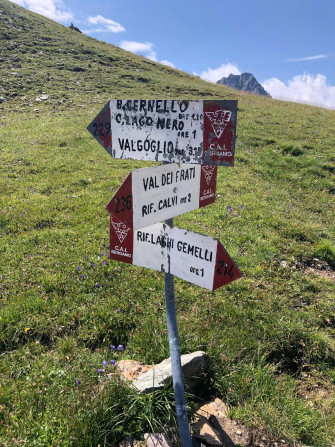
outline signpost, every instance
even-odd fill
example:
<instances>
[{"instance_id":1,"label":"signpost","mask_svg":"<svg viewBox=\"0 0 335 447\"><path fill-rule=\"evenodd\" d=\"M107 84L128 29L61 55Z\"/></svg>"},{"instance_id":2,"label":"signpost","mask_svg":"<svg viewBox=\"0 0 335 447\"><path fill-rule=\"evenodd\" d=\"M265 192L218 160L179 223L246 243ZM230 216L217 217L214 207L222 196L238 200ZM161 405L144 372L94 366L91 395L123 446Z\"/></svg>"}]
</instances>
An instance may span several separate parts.
<instances>
[{"instance_id":1,"label":"signpost","mask_svg":"<svg viewBox=\"0 0 335 447\"><path fill-rule=\"evenodd\" d=\"M164 272L165 297L168 331L178 427L182 447L191 447L192 443L189 428L181 365L174 294L174 275L210 290L215 290L241 277L241 272L219 241L208 236L173 227L173 217L215 202L217 166L234 166L237 111L237 100L210 100L198 101L176 100L140 100L110 100L90 124L87 129L113 158L119 158L163 162L163 166L132 170L106 207L110 214L110 257L115 260L145 267Z\"/></svg>"},{"instance_id":2,"label":"signpost","mask_svg":"<svg viewBox=\"0 0 335 447\"><path fill-rule=\"evenodd\" d=\"M111 215L110 236L110 255L111 259L168 273L210 290L214 290L241 277L239 269L219 241L211 237L159 223L134 231Z\"/></svg>"},{"instance_id":3,"label":"signpost","mask_svg":"<svg viewBox=\"0 0 335 447\"><path fill-rule=\"evenodd\" d=\"M217 166L197 165L180 165L172 163L159 166L133 170L128 176L106 207L109 212L132 229L136 230L147 226L205 206L215 202Z\"/></svg>"},{"instance_id":4,"label":"signpost","mask_svg":"<svg viewBox=\"0 0 335 447\"><path fill-rule=\"evenodd\" d=\"M234 162L237 112L237 100L178 101L174 100L110 100L90 124L87 129L113 158L128 158L137 160L175 162L223 166L233 166Z\"/></svg>"}]
</instances>

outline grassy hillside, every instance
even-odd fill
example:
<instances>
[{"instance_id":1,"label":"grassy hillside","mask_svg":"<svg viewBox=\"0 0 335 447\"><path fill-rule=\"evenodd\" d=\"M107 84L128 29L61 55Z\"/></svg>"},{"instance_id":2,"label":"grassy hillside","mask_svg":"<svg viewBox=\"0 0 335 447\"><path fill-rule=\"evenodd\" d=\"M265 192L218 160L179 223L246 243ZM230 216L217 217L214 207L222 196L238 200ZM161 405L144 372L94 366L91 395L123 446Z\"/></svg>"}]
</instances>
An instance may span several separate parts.
<instances>
[{"instance_id":1,"label":"grassy hillside","mask_svg":"<svg viewBox=\"0 0 335 447\"><path fill-rule=\"evenodd\" d=\"M173 422L173 398L171 389L141 398L115 378L112 362L126 357L153 364L169 356L164 304L163 274L108 260L108 217L105 206L131 169L145 167L143 162L111 159L85 129L109 98L167 98L188 99L221 98L239 100L235 168L219 168L216 204L178 217L175 225L219 238L244 274L244 278L212 293L176 278L176 297L182 354L203 348L211 357L206 389L187 399L191 410L213 394L230 404L230 415L250 427L261 427L273 436L318 447L335 444L335 249L334 230L335 112L239 93L147 60L64 27L5 0L0 0L0 120L0 290L1 294L0 347L0 445L8 446L25 444L31 446L66 445L80 446L112 445L129 434L139 439L144 432ZM123 344L124 350L111 349Z\"/></svg>"}]
</instances>

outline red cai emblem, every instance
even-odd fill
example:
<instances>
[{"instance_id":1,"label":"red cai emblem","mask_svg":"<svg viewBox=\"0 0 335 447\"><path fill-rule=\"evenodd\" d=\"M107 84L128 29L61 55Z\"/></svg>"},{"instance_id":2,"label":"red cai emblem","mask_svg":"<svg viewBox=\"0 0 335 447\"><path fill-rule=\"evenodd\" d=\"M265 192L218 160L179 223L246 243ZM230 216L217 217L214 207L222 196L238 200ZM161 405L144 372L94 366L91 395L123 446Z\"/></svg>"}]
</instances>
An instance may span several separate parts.
<instances>
[{"instance_id":1,"label":"red cai emblem","mask_svg":"<svg viewBox=\"0 0 335 447\"><path fill-rule=\"evenodd\" d=\"M227 110L216 110L218 111L210 112L205 112L211 123L213 131L219 140L224 131L227 125L231 118L231 111Z\"/></svg>"},{"instance_id":2,"label":"red cai emblem","mask_svg":"<svg viewBox=\"0 0 335 447\"><path fill-rule=\"evenodd\" d=\"M127 235L130 230L130 228L121 222L116 222L111 219L111 222L115 232L121 244L122 244Z\"/></svg>"},{"instance_id":3,"label":"red cai emblem","mask_svg":"<svg viewBox=\"0 0 335 447\"><path fill-rule=\"evenodd\" d=\"M204 171L205 179L207 186L209 186L215 169L215 166L211 165L203 165L202 168L203 173Z\"/></svg>"},{"instance_id":4,"label":"red cai emblem","mask_svg":"<svg viewBox=\"0 0 335 447\"><path fill-rule=\"evenodd\" d=\"M228 110L229 105L222 105L222 108L219 108L219 104L213 103L204 104L205 128L204 133L204 159L207 163L205 164L224 165L228 165L233 166L234 158L234 109ZM231 104L232 108L235 104Z\"/></svg>"}]
</instances>

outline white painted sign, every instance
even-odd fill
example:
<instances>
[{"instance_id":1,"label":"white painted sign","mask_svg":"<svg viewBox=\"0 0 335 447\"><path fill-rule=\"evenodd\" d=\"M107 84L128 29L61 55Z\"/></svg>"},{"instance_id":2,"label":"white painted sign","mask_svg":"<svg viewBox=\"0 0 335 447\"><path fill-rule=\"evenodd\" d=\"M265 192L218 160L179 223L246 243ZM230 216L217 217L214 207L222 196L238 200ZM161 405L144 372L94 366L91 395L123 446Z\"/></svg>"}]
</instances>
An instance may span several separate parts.
<instances>
[{"instance_id":1,"label":"white painted sign","mask_svg":"<svg viewBox=\"0 0 335 447\"><path fill-rule=\"evenodd\" d=\"M152 100L140 99L138 100L110 100L88 127L89 131L113 158L126 158L139 160L177 162L196 164L233 166L234 162L237 112L237 100L210 100L198 101L176 100Z\"/></svg>"},{"instance_id":2,"label":"white painted sign","mask_svg":"<svg viewBox=\"0 0 335 447\"><path fill-rule=\"evenodd\" d=\"M110 236L110 257L115 260L169 273L197 285L201 286L210 290L214 290L235 280L242 276L240 271L219 241L211 237L159 223L134 231L111 215Z\"/></svg>"},{"instance_id":3,"label":"white painted sign","mask_svg":"<svg viewBox=\"0 0 335 447\"><path fill-rule=\"evenodd\" d=\"M130 173L106 207L109 212L132 229L139 229L150 225L208 205L215 202L217 166L213 166L194 164L180 165L174 163L164 165L134 170Z\"/></svg>"}]
</instances>

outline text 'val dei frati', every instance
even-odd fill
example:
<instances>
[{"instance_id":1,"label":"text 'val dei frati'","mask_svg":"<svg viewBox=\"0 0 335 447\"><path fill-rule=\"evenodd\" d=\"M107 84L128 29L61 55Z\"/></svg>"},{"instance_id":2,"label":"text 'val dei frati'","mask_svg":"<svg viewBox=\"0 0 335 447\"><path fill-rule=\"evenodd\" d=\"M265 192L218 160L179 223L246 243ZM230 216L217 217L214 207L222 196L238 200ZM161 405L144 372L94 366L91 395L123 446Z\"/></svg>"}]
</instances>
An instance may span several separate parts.
<instances>
[{"instance_id":1,"label":"text 'val dei frati'","mask_svg":"<svg viewBox=\"0 0 335 447\"><path fill-rule=\"evenodd\" d=\"M147 226L211 204L215 201L217 167L197 164L184 164L168 163L163 165L133 170L128 176L106 207L109 212L132 229L139 229Z\"/></svg>"},{"instance_id":2,"label":"text 'val dei frati'","mask_svg":"<svg viewBox=\"0 0 335 447\"><path fill-rule=\"evenodd\" d=\"M134 99L130 100L110 100L88 127L88 129L113 158L128 158L141 160L192 163L208 165L222 165L233 166L235 146L237 107L237 101L227 100L190 101L184 100L161 100Z\"/></svg>"},{"instance_id":3,"label":"text 'val dei frati'","mask_svg":"<svg viewBox=\"0 0 335 447\"><path fill-rule=\"evenodd\" d=\"M194 179L196 175L196 167L187 167L185 168L181 168L175 171L171 170L170 171L161 173L161 175L153 175L143 178L143 185L144 191L157 188L161 186L169 185L174 183L178 183Z\"/></svg>"}]
</instances>

